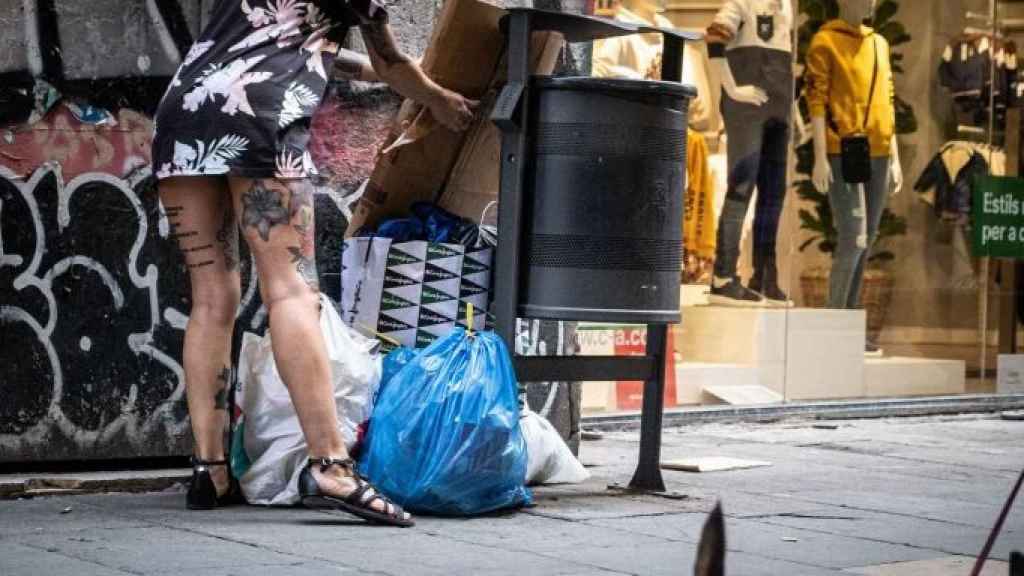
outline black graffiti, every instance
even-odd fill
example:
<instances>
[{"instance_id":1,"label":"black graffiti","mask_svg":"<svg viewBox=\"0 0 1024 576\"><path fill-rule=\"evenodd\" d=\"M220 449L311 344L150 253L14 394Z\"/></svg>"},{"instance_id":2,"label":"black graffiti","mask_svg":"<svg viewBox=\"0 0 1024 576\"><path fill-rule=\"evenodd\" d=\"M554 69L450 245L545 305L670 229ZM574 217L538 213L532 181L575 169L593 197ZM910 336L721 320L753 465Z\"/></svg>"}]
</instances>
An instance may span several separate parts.
<instances>
[{"instance_id":1,"label":"black graffiti","mask_svg":"<svg viewBox=\"0 0 1024 576\"><path fill-rule=\"evenodd\" d=\"M191 303L187 267L159 206L154 181L145 168L124 178L98 173L78 177L71 189L55 166L43 166L26 182L0 166L0 367L0 462L44 451L47 458L125 457L139 455L188 454L190 447L181 363L184 329ZM324 262L319 281L334 300L340 293L340 257L334 251L334 238L341 238L347 223L336 205L326 194L316 194L317 258ZM251 257L242 242L241 269L243 300L236 323L233 357L237 357L242 331L264 334L267 314L259 299Z\"/></svg>"}]
</instances>

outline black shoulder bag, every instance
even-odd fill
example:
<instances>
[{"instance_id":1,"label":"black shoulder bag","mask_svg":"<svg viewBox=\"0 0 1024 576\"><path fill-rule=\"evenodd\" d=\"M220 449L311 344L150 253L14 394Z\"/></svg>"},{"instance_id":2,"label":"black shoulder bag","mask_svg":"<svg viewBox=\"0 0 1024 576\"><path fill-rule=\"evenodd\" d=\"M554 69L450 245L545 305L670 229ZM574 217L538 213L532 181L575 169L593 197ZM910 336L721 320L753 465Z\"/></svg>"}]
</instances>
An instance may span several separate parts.
<instances>
[{"instance_id":1,"label":"black shoulder bag","mask_svg":"<svg viewBox=\"0 0 1024 576\"><path fill-rule=\"evenodd\" d=\"M879 65L878 58L877 42L872 35L874 51L874 65L870 87L868 100L861 131L842 138L840 142L840 149L842 169L842 176L845 182L853 184L868 183L872 177L870 141L867 132L867 126L874 94Z\"/></svg>"}]
</instances>

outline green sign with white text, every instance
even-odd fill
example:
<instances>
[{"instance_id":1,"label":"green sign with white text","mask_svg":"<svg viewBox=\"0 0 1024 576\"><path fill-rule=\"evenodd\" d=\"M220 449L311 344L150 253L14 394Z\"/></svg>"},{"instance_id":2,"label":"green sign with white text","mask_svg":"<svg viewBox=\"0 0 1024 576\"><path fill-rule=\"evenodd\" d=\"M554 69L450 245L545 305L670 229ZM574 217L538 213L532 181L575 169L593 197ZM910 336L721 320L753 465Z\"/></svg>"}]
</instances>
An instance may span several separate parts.
<instances>
[{"instance_id":1,"label":"green sign with white text","mask_svg":"<svg viewBox=\"0 0 1024 576\"><path fill-rule=\"evenodd\" d=\"M974 181L972 219L974 256L979 257L989 257L1019 259L1024 259L1024 179L1003 177L979 176Z\"/></svg>"}]
</instances>

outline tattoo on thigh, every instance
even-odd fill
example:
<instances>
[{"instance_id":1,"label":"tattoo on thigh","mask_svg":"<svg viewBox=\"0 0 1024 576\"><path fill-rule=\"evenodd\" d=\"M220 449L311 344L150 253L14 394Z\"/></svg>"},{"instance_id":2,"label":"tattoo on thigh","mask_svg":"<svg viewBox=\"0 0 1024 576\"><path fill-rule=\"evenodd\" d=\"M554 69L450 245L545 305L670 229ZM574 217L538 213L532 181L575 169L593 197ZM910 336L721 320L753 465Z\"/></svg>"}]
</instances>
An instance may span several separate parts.
<instances>
[{"instance_id":1,"label":"tattoo on thigh","mask_svg":"<svg viewBox=\"0 0 1024 576\"><path fill-rule=\"evenodd\" d=\"M165 206L164 210L169 224L171 233L170 238L177 241L182 239L197 236L198 232L181 229L181 218L183 206Z\"/></svg>"},{"instance_id":2,"label":"tattoo on thigh","mask_svg":"<svg viewBox=\"0 0 1024 576\"><path fill-rule=\"evenodd\" d=\"M238 235L235 223L234 211L229 202L225 209L223 218L220 229L216 232L216 238L220 245L222 250L226 269L231 272L238 268L239 260L239 252Z\"/></svg>"},{"instance_id":3,"label":"tattoo on thigh","mask_svg":"<svg viewBox=\"0 0 1024 576\"><path fill-rule=\"evenodd\" d=\"M214 406L215 410L227 410L227 397L231 372L228 367L224 367L218 375L217 379L220 385L214 396Z\"/></svg>"},{"instance_id":4,"label":"tattoo on thigh","mask_svg":"<svg viewBox=\"0 0 1024 576\"><path fill-rule=\"evenodd\" d=\"M266 242L270 240L270 229L275 225L287 223L289 218L289 211L283 204L282 196L279 191L267 188L262 181L256 180L250 189L244 193L242 198L243 212L242 218L244 225L256 228L261 239Z\"/></svg>"},{"instance_id":5,"label":"tattoo on thigh","mask_svg":"<svg viewBox=\"0 0 1024 576\"><path fill-rule=\"evenodd\" d=\"M296 267L297 272L309 286L315 290L319 290L319 281L317 275L315 260L305 254L301 247L294 246L287 248L292 258L292 262Z\"/></svg>"},{"instance_id":6,"label":"tattoo on thigh","mask_svg":"<svg viewBox=\"0 0 1024 576\"><path fill-rule=\"evenodd\" d=\"M299 274L310 287L317 290L319 285L317 277L315 259L314 233L315 227L312 186L306 180L290 184L291 197L289 203L289 210L292 226L300 237L300 245L289 247L288 250Z\"/></svg>"},{"instance_id":7,"label":"tattoo on thigh","mask_svg":"<svg viewBox=\"0 0 1024 576\"><path fill-rule=\"evenodd\" d=\"M300 234L304 236L312 232L314 220L313 195L311 185L305 181L290 185L289 188L291 193L289 203L289 215L294 227Z\"/></svg>"}]
</instances>

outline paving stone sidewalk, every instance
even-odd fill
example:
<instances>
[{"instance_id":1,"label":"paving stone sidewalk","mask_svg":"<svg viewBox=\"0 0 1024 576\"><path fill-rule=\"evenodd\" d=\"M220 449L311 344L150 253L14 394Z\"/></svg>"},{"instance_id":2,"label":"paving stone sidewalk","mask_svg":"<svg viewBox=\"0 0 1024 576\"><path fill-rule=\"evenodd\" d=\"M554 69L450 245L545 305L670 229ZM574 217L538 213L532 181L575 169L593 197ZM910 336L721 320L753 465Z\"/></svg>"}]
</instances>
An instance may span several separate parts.
<instances>
[{"instance_id":1,"label":"paving stone sidewalk","mask_svg":"<svg viewBox=\"0 0 1024 576\"><path fill-rule=\"evenodd\" d=\"M635 432L616 432L583 444L581 458L596 477L585 485L538 489L536 508L472 520L420 518L417 527L408 530L368 527L345 515L296 509L233 508L207 512L186 512L181 488L147 494L102 494L0 501L0 576L118 575L137 574L220 576L359 574L402 575L678 575L691 574L696 542L706 514L720 498L727 516L728 575L824 575L935 576L966 575L1024 462L1024 424L988 415L829 422L837 429L816 428L812 420L754 424L705 424L665 430L664 457L725 456L771 461L771 467L700 474L665 471L666 482L683 498L631 495L607 489L608 484L629 482L639 439ZM1010 549L1024 550L1024 504L1021 500L1011 512L985 574L1005 576Z\"/></svg>"}]
</instances>

